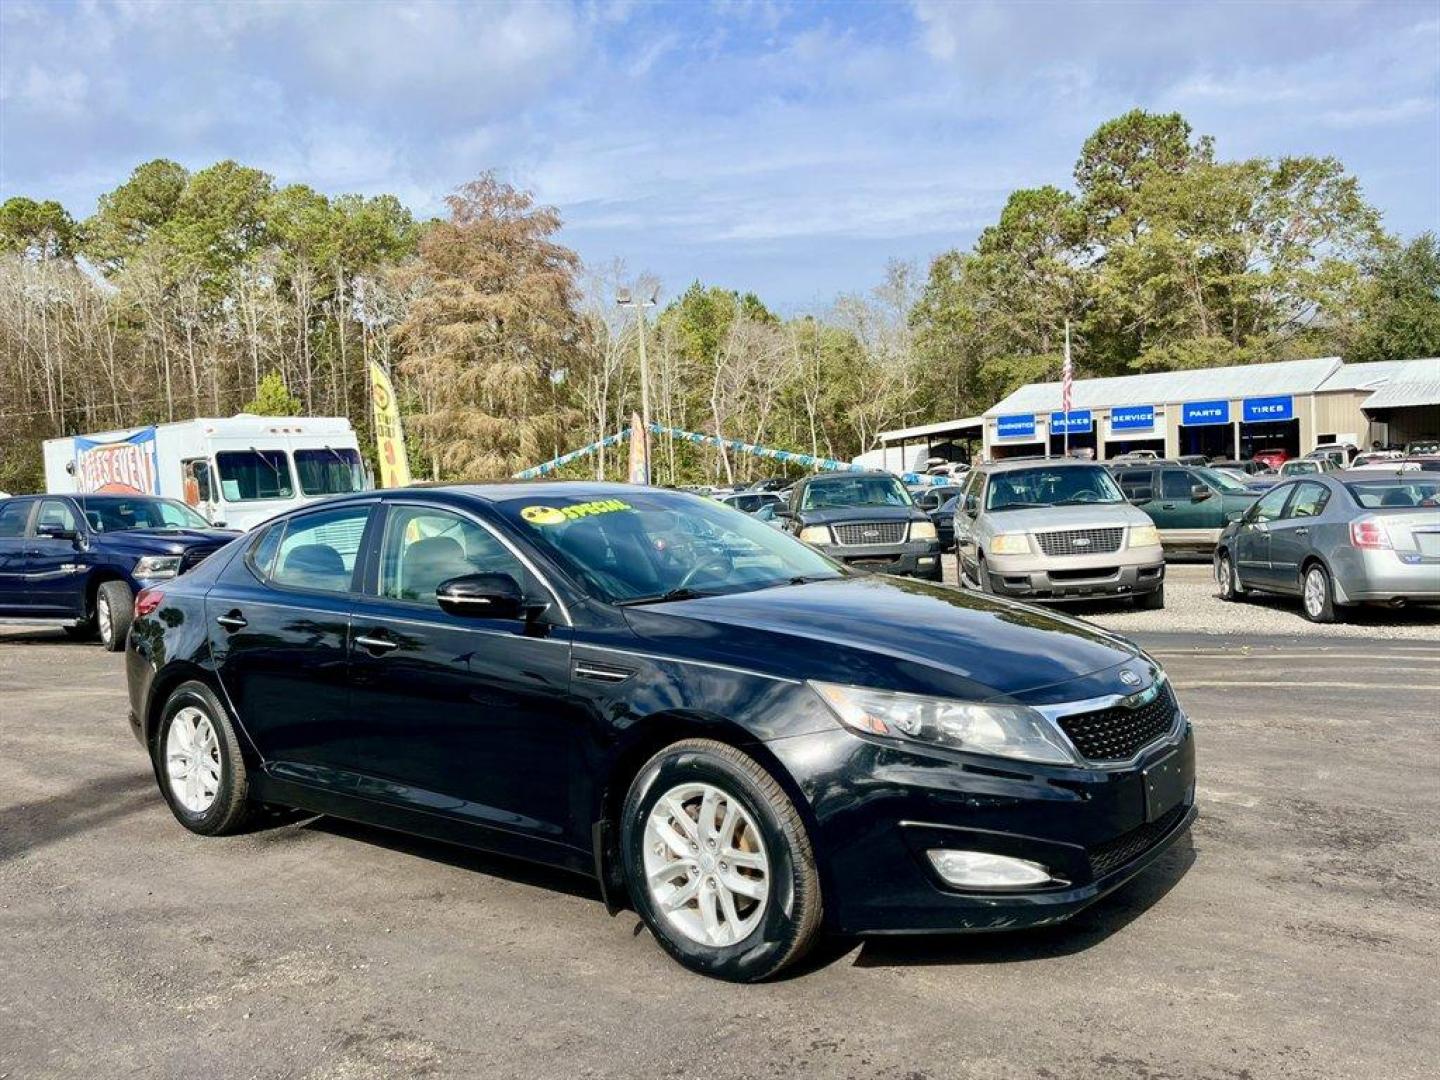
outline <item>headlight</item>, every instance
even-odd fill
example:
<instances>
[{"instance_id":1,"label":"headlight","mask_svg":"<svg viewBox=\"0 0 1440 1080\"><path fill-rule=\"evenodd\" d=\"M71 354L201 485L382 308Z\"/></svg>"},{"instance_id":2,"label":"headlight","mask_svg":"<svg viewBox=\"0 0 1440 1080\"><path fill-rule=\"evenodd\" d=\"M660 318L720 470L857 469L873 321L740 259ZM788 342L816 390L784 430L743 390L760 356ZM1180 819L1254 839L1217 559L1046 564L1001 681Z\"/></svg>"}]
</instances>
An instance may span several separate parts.
<instances>
[{"instance_id":1,"label":"headlight","mask_svg":"<svg viewBox=\"0 0 1440 1080\"><path fill-rule=\"evenodd\" d=\"M1134 548L1150 546L1157 546L1161 543L1157 527L1153 525L1131 527L1130 533L1130 547Z\"/></svg>"},{"instance_id":2,"label":"headlight","mask_svg":"<svg viewBox=\"0 0 1440 1080\"><path fill-rule=\"evenodd\" d=\"M153 579L174 577L178 574L181 562L181 556L146 556L138 560L133 572L133 577Z\"/></svg>"},{"instance_id":3,"label":"headlight","mask_svg":"<svg viewBox=\"0 0 1440 1080\"><path fill-rule=\"evenodd\" d=\"M829 527L821 525L802 528L798 535L802 542L817 544L831 544L831 533Z\"/></svg>"},{"instance_id":4,"label":"headlight","mask_svg":"<svg viewBox=\"0 0 1440 1080\"><path fill-rule=\"evenodd\" d=\"M1042 715L1030 708L1016 705L985 704L816 682L811 683L842 723L858 732L924 742L964 751L1053 764L1074 764L1074 758Z\"/></svg>"},{"instance_id":5,"label":"headlight","mask_svg":"<svg viewBox=\"0 0 1440 1080\"><path fill-rule=\"evenodd\" d=\"M913 541L937 539L938 535L935 525L930 521L922 522L916 521L910 525L910 539Z\"/></svg>"},{"instance_id":6,"label":"headlight","mask_svg":"<svg viewBox=\"0 0 1440 1080\"><path fill-rule=\"evenodd\" d=\"M999 534L992 538L990 545L991 553L999 555L1030 554L1030 547L1027 535L1022 533L1014 534Z\"/></svg>"}]
</instances>

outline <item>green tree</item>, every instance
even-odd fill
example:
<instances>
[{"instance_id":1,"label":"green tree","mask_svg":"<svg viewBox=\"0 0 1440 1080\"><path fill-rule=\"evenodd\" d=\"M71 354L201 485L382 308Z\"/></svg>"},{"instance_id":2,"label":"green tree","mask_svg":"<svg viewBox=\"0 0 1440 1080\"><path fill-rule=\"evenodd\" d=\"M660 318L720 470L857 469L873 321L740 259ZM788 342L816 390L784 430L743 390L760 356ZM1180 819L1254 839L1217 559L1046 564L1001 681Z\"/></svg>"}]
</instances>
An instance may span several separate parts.
<instances>
[{"instance_id":1,"label":"green tree","mask_svg":"<svg viewBox=\"0 0 1440 1080\"><path fill-rule=\"evenodd\" d=\"M78 236L76 224L61 204L52 200L38 201L17 195L0 204L0 251L15 252L33 258L68 258L73 255Z\"/></svg>"},{"instance_id":2,"label":"green tree","mask_svg":"<svg viewBox=\"0 0 1440 1080\"><path fill-rule=\"evenodd\" d=\"M239 411L262 416L275 416L280 417L300 415L303 411L302 402L291 394L281 374L277 371L272 371L263 377L258 387L255 398L244 404Z\"/></svg>"},{"instance_id":3,"label":"green tree","mask_svg":"<svg viewBox=\"0 0 1440 1080\"><path fill-rule=\"evenodd\" d=\"M98 266L108 272L119 271L144 246L154 230L169 222L175 214L189 179L189 173L177 163L164 159L157 159L138 166L127 181L112 191L100 197L96 214L86 222L84 253Z\"/></svg>"},{"instance_id":4,"label":"green tree","mask_svg":"<svg viewBox=\"0 0 1440 1080\"><path fill-rule=\"evenodd\" d=\"M1433 232L1425 232L1405 245L1389 244L1367 265L1367 276L1360 290L1357 327L1344 355L1355 362L1440 356L1440 243Z\"/></svg>"}]
</instances>

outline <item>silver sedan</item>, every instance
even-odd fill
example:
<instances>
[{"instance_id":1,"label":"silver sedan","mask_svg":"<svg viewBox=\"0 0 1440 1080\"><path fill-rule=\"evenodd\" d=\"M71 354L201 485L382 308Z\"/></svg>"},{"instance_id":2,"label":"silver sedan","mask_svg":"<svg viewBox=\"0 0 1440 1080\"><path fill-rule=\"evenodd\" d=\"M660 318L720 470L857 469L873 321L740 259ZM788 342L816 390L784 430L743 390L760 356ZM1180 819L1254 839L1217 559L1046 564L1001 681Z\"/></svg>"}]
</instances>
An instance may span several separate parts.
<instances>
[{"instance_id":1,"label":"silver sedan","mask_svg":"<svg viewBox=\"0 0 1440 1080\"><path fill-rule=\"evenodd\" d=\"M1223 531L1213 561L1222 598L1236 600L1253 590L1299 596L1305 616L1315 622L1332 622L1344 607L1364 603L1440 603L1440 474L1352 470L1306 477L1276 485Z\"/></svg>"}]
</instances>

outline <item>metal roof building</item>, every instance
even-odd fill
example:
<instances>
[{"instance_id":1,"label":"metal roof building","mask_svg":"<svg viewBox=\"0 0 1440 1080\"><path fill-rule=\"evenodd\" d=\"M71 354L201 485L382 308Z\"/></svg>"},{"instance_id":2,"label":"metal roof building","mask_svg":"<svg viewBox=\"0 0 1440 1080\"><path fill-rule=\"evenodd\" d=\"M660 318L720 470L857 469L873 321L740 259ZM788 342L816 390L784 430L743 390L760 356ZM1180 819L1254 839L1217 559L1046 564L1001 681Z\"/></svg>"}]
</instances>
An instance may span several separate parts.
<instances>
[{"instance_id":1,"label":"metal roof building","mask_svg":"<svg viewBox=\"0 0 1440 1080\"><path fill-rule=\"evenodd\" d=\"M983 447L988 458L1088 450L1101 459L1145 448L1162 455L1203 454L1211 458L1248 458L1260 450L1281 450L1296 456L1324 443L1343 442L1360 447L1402 441L1394 436L1392 411L1412 406L1387 405L1383 393L1407 402L1433 400L1440 377L1440 361L1435 358L1346 365L1337 356L1279 362L1076 380L1072 386L1071 412L1062 414L1060 382L1030 384L1015 391L983 414ZM1405 438L1419 438L1431 418L1406 415L1402 430Z\"/></svg>"}]
</instances>

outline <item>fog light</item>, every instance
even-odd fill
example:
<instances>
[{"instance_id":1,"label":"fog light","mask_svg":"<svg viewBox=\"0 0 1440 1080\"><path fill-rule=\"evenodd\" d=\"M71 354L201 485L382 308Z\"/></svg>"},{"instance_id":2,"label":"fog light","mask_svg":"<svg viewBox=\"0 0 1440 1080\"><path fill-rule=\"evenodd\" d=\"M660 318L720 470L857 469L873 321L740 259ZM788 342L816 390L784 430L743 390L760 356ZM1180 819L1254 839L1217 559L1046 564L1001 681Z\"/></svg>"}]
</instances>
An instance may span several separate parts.
<instances>
[{"instance_id":1,"label":"fog light","mask_svg":"<svg viewBox=\"0 0 1440 1080\"><path fill-rule=\"evenodd\" d=\"M927 853L932 865L946 882L957 887L984 888L999 888L1041 885L1052 881L1049 872L1040 864L1026 860L983 852L947 849L932 849Z\"/></svg>"},{"instance_id":2,"label":"fog light","mask_svg":"<svg viewBox=\"0 0 1440 1080\"><path fill-rule=\"evenodd\" d=\"M931 556L922 556L918 558L918 564L923 566L928 565L933 565L935 562L935 557Z\"/></svg>"}]
</instances>

